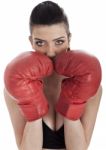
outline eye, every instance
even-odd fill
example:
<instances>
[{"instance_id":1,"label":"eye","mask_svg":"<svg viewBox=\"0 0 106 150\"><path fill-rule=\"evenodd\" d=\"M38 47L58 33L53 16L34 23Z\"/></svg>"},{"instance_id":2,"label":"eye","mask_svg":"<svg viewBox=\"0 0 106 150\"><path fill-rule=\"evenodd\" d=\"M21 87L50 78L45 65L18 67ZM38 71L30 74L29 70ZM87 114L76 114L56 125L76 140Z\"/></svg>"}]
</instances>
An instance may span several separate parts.
<instances>
[{"instance_id":1,"label":"eye","mask_svg":"<svg viewBox=\"0 0 106 150\"><path fill-rule=\"evenodd\" d=\"M57 45L60 45L64 43L64 40L58 40L54 43Z\"/></svg>"},{"instance_id":2,"label":"eye","mask_svg":"<svg viewBox=\"0 0 106 150\"><path fill-rule=\"evenodd\" d=\"M46 43L43 41L36 41L35 43L36 45L41 47L42 46Z\"/></svg>"}]
</instances>

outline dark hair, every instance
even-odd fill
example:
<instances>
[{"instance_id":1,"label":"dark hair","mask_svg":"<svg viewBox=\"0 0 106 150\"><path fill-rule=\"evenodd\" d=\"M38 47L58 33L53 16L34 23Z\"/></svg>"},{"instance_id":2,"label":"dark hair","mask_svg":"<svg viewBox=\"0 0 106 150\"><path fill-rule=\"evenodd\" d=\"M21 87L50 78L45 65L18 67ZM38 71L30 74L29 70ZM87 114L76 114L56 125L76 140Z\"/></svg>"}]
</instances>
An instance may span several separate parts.
<instances>
[{"instance_id":1,"label":"dark hair","mask_svg":"<svg viewBox=\"0 0 106 150\"><path fill-rule=\"evenodd\" d=\"M30 33L31 31L33 26L36 25L50 25L59 23L63 23L65 24L67 29L66 29L68 34L70 34L69 31L69 25L67 17L64 12L64 11L58 4L51 1L45 1L38 4L38 5L34 7L31 13L30 18Z\"/></svg>"}]
</instances>

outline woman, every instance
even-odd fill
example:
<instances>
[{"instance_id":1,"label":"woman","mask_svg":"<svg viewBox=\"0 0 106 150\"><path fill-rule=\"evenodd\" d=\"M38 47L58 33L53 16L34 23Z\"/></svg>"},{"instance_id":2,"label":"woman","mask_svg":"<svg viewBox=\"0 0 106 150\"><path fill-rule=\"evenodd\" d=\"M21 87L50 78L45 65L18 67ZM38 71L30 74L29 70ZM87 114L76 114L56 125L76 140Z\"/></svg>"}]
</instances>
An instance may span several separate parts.
<instances>
[{"instance_id":1,"label":"woman","mask_svg":"<svg viewBox=\"0 0 106 150\"><path fill-rule=\"evenodd\" d=\"M19 150L49 150L53 149L58 150L56 149L66 150L64 149L71 150L87 150L88 146L89 146L96 119L99 106L102 93L102 89L100 85L95 95L89 97L89 99L86 103L84 111L80 117L76 120L70 119L66 117L57 111L55 111L55 105L57 104L58 98L60 94L61 88L61 83L64 78L67 78L63 75L60 75L54 71L51 75L46 77L43 79L44 83L44 92L47 98L49 106L48 112L42 117L32 121L27 121L22 114L16 101L14 101L15 98L10 96L9 91L8 93L6 88L4 91L5 99L11 119L14 130L15 135L17 144ZM70 44L71 34L69 30L69 26L67 18L62 8L59 7L56 3L49 1L45 1L36 6L32 11L30 18L30 31L31 35L29 37L32 47L37 52L44 54L54 61L54 57L58 54L65 50L69 51Z\"/></svg>"}]
</instances>

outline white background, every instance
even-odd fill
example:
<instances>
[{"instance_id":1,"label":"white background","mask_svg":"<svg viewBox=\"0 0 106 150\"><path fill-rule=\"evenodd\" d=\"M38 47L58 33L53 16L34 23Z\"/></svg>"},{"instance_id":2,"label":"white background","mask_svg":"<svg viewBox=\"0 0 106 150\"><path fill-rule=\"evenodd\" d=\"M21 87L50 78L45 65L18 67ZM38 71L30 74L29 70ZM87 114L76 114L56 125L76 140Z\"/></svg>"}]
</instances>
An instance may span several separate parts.
<instances>
[{"instance_id":1,"label":"white background","mask_svg":"<svg viewBox=\"0 0 106 150\"><path fill-rule=\"evenodd\" d=\"M106 47L106 9L105 0L57 0L59 1L53 0L58 3L63 7L65 11L68 16L70 24L70 30L72 33L71 49L81 49L93 54L97 56L101 62L103 73L102 83L103 89L103 93L101 102L95 127L93 134L92 139L89 150L106 150L106 97L106 93L105 91L106 87L105 83L106 83L105 63L106 51L105 53ZM0 122L0 149L8 150L9 149L13 150L17 150L13 130L7 109L4 101L3 92L4 85L3 82L3 75L4 69L7 63L14 57L21 52L31 50L30 44L28 40L29 32L29 16L33 7L41 1L41 0L0 0L0 86Z\"/></svg>"}]
</instances>

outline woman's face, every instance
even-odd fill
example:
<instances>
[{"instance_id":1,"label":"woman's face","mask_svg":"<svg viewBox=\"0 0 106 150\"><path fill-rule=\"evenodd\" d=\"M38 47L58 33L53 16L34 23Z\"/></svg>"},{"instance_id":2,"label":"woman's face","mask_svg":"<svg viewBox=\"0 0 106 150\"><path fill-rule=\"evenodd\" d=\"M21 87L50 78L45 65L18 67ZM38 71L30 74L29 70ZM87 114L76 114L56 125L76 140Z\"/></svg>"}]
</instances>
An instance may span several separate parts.
<instances>
[{"instance_id":1,"label":"woman's face","mask_svg":"<svg viewBox=\"0 0 106 150\"><path fill-rule=\"evenodd\" d=\"M29 38L33 49L40 52L45 54L50 57L52 57L64 50L66 50L69 46L69 38L67 34L65 25L62 23L58 23L60 24L49 25L51 26L45 25L35 25L32 29L32 34Z\"/></svg>"}]
</instances>

